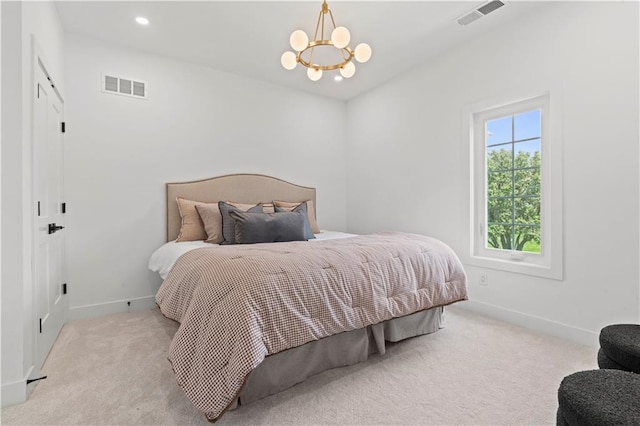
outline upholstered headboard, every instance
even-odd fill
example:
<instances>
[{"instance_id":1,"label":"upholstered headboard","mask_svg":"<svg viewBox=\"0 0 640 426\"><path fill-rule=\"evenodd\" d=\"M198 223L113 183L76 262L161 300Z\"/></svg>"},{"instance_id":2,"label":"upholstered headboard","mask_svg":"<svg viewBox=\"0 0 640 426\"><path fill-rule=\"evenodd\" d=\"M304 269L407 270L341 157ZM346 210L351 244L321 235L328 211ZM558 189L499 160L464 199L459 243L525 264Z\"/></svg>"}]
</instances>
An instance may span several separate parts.
<instances>
[{"instance_id":1,"label":"upholstered headboard","mask_svg":"<svg viewBox=\"0 0 640 426\"><path fill-rule=\"evenodd\" d=\"M232 174L195 181L172 183L166 183L167 197L167 241L175 240L180 232L181 220L176 200L177 196L191 200L212 203L220 201L231 201L241 203L253 204L261 202L268 203L274 200L291 201L291 202L312 200L316 206L316 189L297 185L283 180L268 176L255 174Z\"/></svg>"}]
</instances>

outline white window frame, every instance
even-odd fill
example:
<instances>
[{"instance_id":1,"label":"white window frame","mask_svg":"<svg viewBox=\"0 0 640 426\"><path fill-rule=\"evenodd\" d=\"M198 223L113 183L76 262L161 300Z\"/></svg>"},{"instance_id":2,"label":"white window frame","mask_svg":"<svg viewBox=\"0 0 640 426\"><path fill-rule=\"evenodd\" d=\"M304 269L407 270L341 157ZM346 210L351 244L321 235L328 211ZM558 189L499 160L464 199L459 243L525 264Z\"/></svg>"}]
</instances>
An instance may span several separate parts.
<instances>
[{"instance_id":1,"label":"white window frame","mask_svg":"<svg viewBox=\"0 0 640 426\"><path fill-rule=\"evenodd\" d=\"M479 103L465 110L465 136L469 136L465 144L469 157L469 188L466 194L469 207L467 220L468 253L462 257L466 264L488 268L561 280L563 276L562 235L562 137L560 123L560 100L547 92L533 96L489 102ZM486 248L486 160L485 121L532 110L541 109L542 132L541 137L541 253L536 253Z\"/></svg>"}]
</instances>

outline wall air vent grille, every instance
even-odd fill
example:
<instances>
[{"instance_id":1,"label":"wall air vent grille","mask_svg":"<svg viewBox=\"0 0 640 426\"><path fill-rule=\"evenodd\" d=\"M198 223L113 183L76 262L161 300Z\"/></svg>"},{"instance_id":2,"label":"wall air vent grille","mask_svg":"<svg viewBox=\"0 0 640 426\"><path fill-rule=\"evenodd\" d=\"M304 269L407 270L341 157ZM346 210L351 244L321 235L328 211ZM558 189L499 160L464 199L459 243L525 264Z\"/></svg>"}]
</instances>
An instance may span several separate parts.
<instances>
[{"instance_id":1,"label":"wall air vent grille","mask_svg":"<svg viewBox=\"0 0 640 426\"><path fill-rule=\"evenodd\" d=\"M507 4L505 0L491 0L472 10L466 13L460 17L455 20L460 26L465 26L483 17Z\"/></svg>"},{"instance_id":2,"label":"wall air vent grille","mask_svg":"<svg viewBox=\"0 0 640 426\"><path fill-rule=\"evenodd\" d=\"M116 77L111 75L103 74L102 79L102 92L121 95L143 99L147 99L147 83L145 82L133 79Z\"/></svg>"},{"instance_id":3,"label":"wall air vent grille","mask_svg":"<svg viewBox=\"0 0 640 426\"><path fill-rule=\"evenodd\" d=\"M114 77L109 76L105 76L105 80L104 89L106 91L118 92L118 79Z\"/></svg>"}]
</instances>

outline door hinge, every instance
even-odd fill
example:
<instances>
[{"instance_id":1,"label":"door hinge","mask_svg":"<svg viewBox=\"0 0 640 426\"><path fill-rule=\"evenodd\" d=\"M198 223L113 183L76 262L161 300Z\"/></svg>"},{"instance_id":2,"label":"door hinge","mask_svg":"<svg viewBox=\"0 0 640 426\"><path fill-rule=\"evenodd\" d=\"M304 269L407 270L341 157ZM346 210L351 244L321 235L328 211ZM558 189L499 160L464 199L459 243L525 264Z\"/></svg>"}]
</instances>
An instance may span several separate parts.
<instances>
[{"instance_id":1,"label":"door hinge","mask_svg":"<svg viewBox=\"0 0 640 426\"><path fill-rule=\"evenodd\" d=\"M39 200L37 203L37 216L40 216L41 214L41 204Z\"/></svg>"},{"instance_id":2,"label":"door hinge","mask_svg":"<svg viewBox=\"0 0 640 426\"><path fill-rule=\"evenodd\" d=\"M61 132L64 133L66 132L66 124L65 122L61 122Z\"/></svg>"},{"instance_id":3,"label":"door hinge","mask_svg":"<svg viewBox=\"0 0 640 426\"><path fill-rule=\"evenodd\" d=\"M39 321L39 332L42 333L42 318L40 318Z\"/></svg>"},{"instance_id":4,"label":"door hinge","mask_svg":"<svg viewBox=\"0 0 640 426\"><path fill-rule=\"evenodd\" d=\"M37 99L41 98L40 97L40 84L37 84Z\"/></svg>"},{"instance_id":5,"label":"door hinge","mask_svg":"<svg viewBox=\"0 0 640 426\"><path fill-rule=\"evenodd\" d=\"M64 214L66 213L66 202L62 202L64 203L61 203L61 213Z\"/></svg>"},{"instance_id":6,"label":"door hinge","mask_svg":"<svg viewBox=\"0 0 640 426\"><path fill-rule=\"evenodd\" d=\"M63 283L62 286L62 294L67 294L67 283Z\"/></svg>"}]
</instances>

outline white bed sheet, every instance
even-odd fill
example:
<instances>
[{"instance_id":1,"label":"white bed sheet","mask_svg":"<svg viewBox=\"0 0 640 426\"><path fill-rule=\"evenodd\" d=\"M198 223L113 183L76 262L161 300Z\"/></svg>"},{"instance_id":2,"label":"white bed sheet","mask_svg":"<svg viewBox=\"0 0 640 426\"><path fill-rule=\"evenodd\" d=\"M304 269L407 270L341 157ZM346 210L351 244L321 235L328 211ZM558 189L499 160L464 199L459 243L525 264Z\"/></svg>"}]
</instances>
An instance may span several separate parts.
<instances>
[{"instance_id":1,"label":"white bed sheet","mask_svg":"<svg viewBox=\"0 0 640 426\"><path fill-rule=\"evenodd\" d=\"M322 240L337 239L348 238L352 237L357 236L356 234L346 233L342 232L334 231L321 230L321 233L315 235L316 239L310 240L310 242Z\"/></svg>"},{"instance_id":2,"label":"white bed sheet","mask_svg":"<svg viewBox=\"0 0 640 426\"><path fill-rule=\"evenodd\" d=\"M205 247L225 247L199 240L197 241L181 242L171 241L166 243L159 248L151 255L148 266L151 271L158 272L162 279L164 280L179 257L188 252L195 249ZM323 240L349 238L357 235L343 232L321 230L321 233L315 235L316 239L310 240L310 242Z\"/></svg>"}]
</instances>

